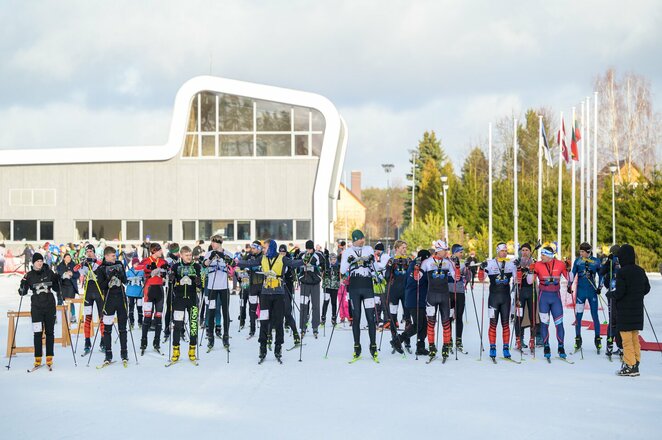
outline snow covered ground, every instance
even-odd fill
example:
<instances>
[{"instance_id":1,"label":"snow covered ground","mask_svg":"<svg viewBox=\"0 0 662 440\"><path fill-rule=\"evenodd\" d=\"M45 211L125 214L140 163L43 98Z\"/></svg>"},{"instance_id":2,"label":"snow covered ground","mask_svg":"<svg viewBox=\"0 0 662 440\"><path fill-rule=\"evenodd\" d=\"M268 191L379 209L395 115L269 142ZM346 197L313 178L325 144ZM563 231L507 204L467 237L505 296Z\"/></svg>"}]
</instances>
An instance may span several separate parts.
<instances>
[{"instance_id":1,"label":"snow covered ground","mask_svg":"<svg viewBox=\"0 0 662 440\"><path fill-rule=\"evenodd\" d=\"M11 370L0 371L1 411L0 439L76 439L82 436L95 439L174 438L339 438L399 438L428 436L458 438L503 438L514 435L529 438L659 438L659 418L662 414L662 355L658 352L642 352L641 377L625 378L614 375L620 364L592 351L592 334L584 328L585 360L573 355L574 366L554 359L552 364L526 356L522 365L502 361L495 365L485 359L478 363L479 341L473 307L469 298L464 340L469 354L426 365L424 360L390 354L388 334L384 336L380 365L365 359L349 366L352 349L351 330L336 330L327 360L323 358L331 328L318 340L309 339L303 349L303 362L298 362L298 351L284 352L284 365L277 364L271 353L263 365L257 365L258 340L246 341L247 331L238 332L238 297L232 296L231 352L229 365L222 347L207 355L202 349L198 368L186 361L164 369L167 357L148 351L136 366L130 346L131 362L127 370L117 363L101 371L92 367L102 362L103 355L96 350L90 368L85 368L86 360L77 355L78 367L74 368L71 350L56 344L54 371L41 370L27 375L33 355L19 354L12 362ZM6 311L18 307L19 297L15 291L20 277L0 277L0 340L6 345L7 326ZM651 278L653 290L645 302L658 335L662 336L662 278ZM21 317L16 345L30 345L32 338L30 320ZM572 311L565 309L566 346L573 346ZM648 322L642 336L648 341L655 341ZM368 350L368 334L364 331L361 338L365 354ZM476 287L476 300L480 301L482 287ZM286 333L286 347L292 346L291 336ZM138 343L139 331L134 329L134 338ZM119 358L119 344L113 351Z\"/></svg>"}]
</instances>

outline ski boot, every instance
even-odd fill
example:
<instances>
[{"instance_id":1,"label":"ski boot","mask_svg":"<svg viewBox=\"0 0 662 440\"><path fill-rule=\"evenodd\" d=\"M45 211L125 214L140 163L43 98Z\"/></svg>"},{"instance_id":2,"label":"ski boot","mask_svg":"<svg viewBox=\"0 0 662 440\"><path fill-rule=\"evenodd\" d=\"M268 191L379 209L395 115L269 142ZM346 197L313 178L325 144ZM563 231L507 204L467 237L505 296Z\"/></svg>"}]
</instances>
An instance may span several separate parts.
<instances>
[{"instance_id":1,"label":"ski boot","mask_svg":"<svg viewBox=\"0 0 662 440\"><path fill-rule=\"evenodd\" d=\"M156 352L160 354L161 353L160 349L160 345L158 341L156 339L153 343L153 347Z\"/></svg>"},{"instance_id":2,"label":"ski boot","mask_svg":"<svg viewBox=\"0 0 662 440\"><path fill-rule=\"evenodd\" d=\"M503 357L507 359L510 359L511 357L510 349L509 348L509 344L504 344L503 347Z\"/></svg>"},{"instance_id":3,"label":"ski boot","mask_svg":"<svg viewBox=\"0 0 662 440\"><path fill-rule=\"evenodd\" d=\"M46 356L46 364L49 368L52 367L53 363L53 356Z\"/></svg>"},{"instance_id":4,"label":"ski boot","mask_svg":"<svg viewBox=\"0 0 662 440\"><path fill-rule=\"evenodd\" d=\"M607 337L606 342L606 353L605 351L606 356L611 357L613 354L613 337L609 336L611 337Z\"/></svg>"},{"instance_id":5,"label":"ski boot","mask_svg":"<svg viewBox=\"0 0 662 440\"><path fill-rule=\"evenodd\" d=\"M190 361L195 361L197 360L196 353L196 345L189 345L188 355Z\"/></svg>"},{"instance_id":6,"label":"ski boot","mask_svg":"<svg viewBox=\"0 0 662 440\"><path fill-rule=\"evenodd\" d=\"M293 336L294 347L295 346L297 346L301 344L301 340L300 336L296 330Z\"/></svg>"},{"instance_id":7,"label":"ski boot","mask_svg":"<svg viewBox=\"0 0 662 440\"><path fill-rule=\"evenodd\" d=\"M211 336L209 338L208 336L207 351L208 352L209 352L213 349L214 345L214 338L215 337Z\"/></svg>"},{"instance_id":8,"label":"ski boot","mask_svg":"<svg viewBox=\"0 0 662 440\"><path fill-rule=\"evenodd\" d=\"M129 329L131 332L134 328L134 324L132 321L129 325Z\"/></svg>"},{"instance_id":9,"label":"ski boot","mask_svg":"<svg viewBox=\"0 0 662 440\"><path fill-rule=\"evenodd\" d=\"M337 324L337 320L336 317L332 317L331 323L332 321L332 325L334 328Z\"/></svg>"},{"instance_id":10,"label":"ski boot","mask_svg":"<svg viewBox=\"0 0 662 440\"><path fill-rule=\"evenodd\" d=\"M321 319L320 325L321 327L325 327L326 319L325 317Z\"/></svg>"},{"instance_id":11,"label":"ski boot","mask_svg":"<svg viewBox=\"0 0 662 440\"><path fill-rule=\"evenodd\" d=\"M143 326L142 320L139 320L138 323L138 328L141 329L142 329L142 324Z\"/></svg>"},{"instance_id":12,"label":"ski boot","mask_svg":"<svg viewBox=\"0 0 662 440\"><path fill-rule=\"evenodd\" d=\"M429 354L430 358L435 358L437 355L437 349L434 343L430 344L429 345Z\"/></svg>"},{"instance_id":13,"label":"ski boot","mask_svg":"<svg viewBox=\"0 0 662 440\"><path fill-rule=\"evenodd\" d=\"M141 356L144 355L145 352L147 347L147 339L145 338L141 338L140 348L141 354Z\"/></svg>"},{"instance_id":14,"label":"ski boot","mask_svg":"<svg viewBox=\"0 0 662 440\"><path fill-rule=\"evenodd\" d=\"M493 361L496 357L496 344L490 344L489 357L493 359Z\"/></svg>"},{"instance_id":15,"label":"ski boot","mask_svg":"<svg viewBox=\"0 0 662 440\"><path fill-rule=\"evenodd\" d=\"M91 350L91 343L90 338L85 338L85 342L83 354L80 356L84 356L83 357L89 354Z\"/></svg>"},{"instance_id":16,"label":"ski boot","mask_svg":"<svg viewBox=\"0 0 662 440\"><path fill-rule=\"evenodd\" d=\"M229 350L230 345L229 342L229 337L226 333L226 335L223 335L222 339L224 348L227 350Z\"/></svg>"},{"instance_id":17,"label":"ski boot","mask_svg":"<svg viewBox=\"0 0 662 440\"><path fill-rule=\"evenodd\" d=\"M416 349L416 353L414 353L418 356L427 356L429 355L429 351L425 348L425 342L423 341L418 341L417 344Z\"/></svg>"},{"instance_id":18,"label":"ski boot","mask_svg":"<svg viewBox=\"0 0 662 440\"><path fill-rule=\"evenodd\" d=\"M173 348L171 359L172 362L176 362L179 360L180 354L180 346L178 345L174 345Z\"/></svg>"},{"instance_id":19,"label":"ski boot","mask_svg":"<svg viewBox=\"0 0 662 440\"><path fill-rule=\"evenodd\" d=\"M260 344L259 355L259 363L262 363L266 357L267 352L267 348L266 343L262 343Z\"/></svg>"},{"instance_id":20,"label":"ski boot","mask_svg":"<svg viewBox=\"0 0 662 440\"><path fill-rule=\"evenodd\" d=\"M549 344L545 344L544 347L544 357L549 360L551 357L551 350Z\"/></svg>"},{"instance_id":21,"label":"ski boot","mask_svg":"<svg viewBox=\"0 0 662 440\"><path fill-rule=\"evenodd\" d=\"M221 330L222 330L220 326L216 326L215 329L215 334L216 338L220 339L222 338L222 334Z\"/></svg>"},{"instance_id":22,"label":"ski boot","mask_svg":"<svg viewBox=\"0 0 662 440\"><path fill-rule=\"evenodd\" d=\"M445 344L443 344L442 349L442 356L443 360L446 360L448 358L451 348L451 344L449 343Z\"/></svg>"},{"instance_id":23,"label":"ski boot","mask_svg":"<svg viewBox=\"0 0 662 440\"><path fill-rule=\"evenodd\" d=\"M41 366L42 362L42 357L39 357L35 356L34 361L34 365L33 365L35 368Z\"/></svg>"},{"instance_id":24,"label":"ski boot","mask_svg":"<svg viewBox=\"0 0 662 440\"><path fill-rule=\"evenodd\" d=\"M535 351L536 343L534 338L531 338L529 344L529 346L531 354L533 354Z\"/></svg>"},{"instance_id":25,"label":"ski boot","mask_svg":"<svg viewBox=\"0 0 662 440\"><path fill-rule=\"evenodd\" d=\"M402 347L402 344L397 336L391 340L390 344L394 351L400 353L400 354L404 354L404 351Z\"/></svg>"},{"instance_id":26,"label":"ski boot","mask_svg":"<svg viewBox=\"0 0 662 440\"><path fill-rule=\"evenodd\" d=\"M575 351L579 351L582 347L582 337L580 336L576 336L575 341L575 347L574 345Z\"/></svg>"},{"instance_id":27,"label":"ski boot","mask_svg":"<svg viewBox=\"0 0 662 440\"><path fill-rule=\"evenodd\" d=\"M524 347L523 346L521 339L518 335L516 338L516 342L515 349L521 352L522 352Z\"/></svg>"},{"instance_id":28,"label":"ski boot","mask_svg":"<svg viewBox=\"0 0 662 440\"><path fill-rule=\"evenodd\" d=\"M377 345L375 344L371 344L370 349L370 351L372 358L375 362L379 362L378 358L378 354Z\"/></svg>"},{"instance_id":29,"label":"ski boot","mask_svg":"<svg viewBox=\"0 0 662 440\"><path fill-rule=\"evenodd\" d=\"M602 345L601 338L600 336L596 336L594 340L594 343L597 351L598 351L599 354L600 349L601 351Z\"/></svg>"},{"instance_id":30,"label":"ski boot","mask_svg":"<svg viewBox=\"0 0 662 440\"><path fill-rule=\"evenodd\" d=\"M281 361L282 355L282 345L280 344L276 344L274 348L274 354L276 358L279 362L283 362Z\"/></svg>"},{"instance_id":31,"label":"ski boot","mask_svg":"<svg viewBox=\"0 0 662 440\"><path fill-rule=\"evenodd\" d=\"M361 356L361 346L360 344L356 344L355 346L354 344L354 350L353 355L352 362L358 360Z\"/></svg>"},{"instance_id":32,"label":"ski boot","mask_svg":"<svg viewBox=\"0 0 662 440\"><path fill-rule=\"evenodd\" d=\"M455 345L456 351L457 349L460 353L464 353L464 351L462 342L462 338L456 338Z\"/></svg>"}]
</instances>

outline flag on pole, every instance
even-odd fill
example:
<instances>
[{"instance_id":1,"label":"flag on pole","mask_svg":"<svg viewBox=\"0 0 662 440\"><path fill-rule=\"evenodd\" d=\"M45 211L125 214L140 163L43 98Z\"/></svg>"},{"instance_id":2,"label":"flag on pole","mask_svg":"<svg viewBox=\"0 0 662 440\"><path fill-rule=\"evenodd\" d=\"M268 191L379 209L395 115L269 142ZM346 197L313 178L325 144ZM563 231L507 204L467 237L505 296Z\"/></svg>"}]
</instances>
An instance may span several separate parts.
<instances>
[{"instance_id":1,"label":"flag on pole","mask_svg":"<svg viewBox=\"0 0 662 440\"><path fill-rule=\"evenodd\" d=\"M566 143L566 136L564 120L561 120L561 127L559 131L558 130L557 141L558 145L560 146L563 157L566 163L570 163L570 158L568 153L568 149Z\"/></svg>"},{"instance_id":2,"label":"flag on pole","mask_svg":"<svg viewBox=\"0 0 662 440\"><path fill-rule=\"evenodd\" d=\"M578 147L577 143L581 140L581 137L580 130L577 124L577 121L574 121L574 125L572 135L571 143L571 147L572 159L575 161L579 161Z\"/></svg>"},{"instance_id":3,"label":"flag on pole","mask_svg":"<svg viewBox=\"0 0 662 440\"><path fill-rule=\"evenodd\" d=\"M544 124L542 124L541 129L543 144L545 158L547 162L548 166L552 166L552 158L550 149L546 135Z\"/></svg>"}]
</instances>

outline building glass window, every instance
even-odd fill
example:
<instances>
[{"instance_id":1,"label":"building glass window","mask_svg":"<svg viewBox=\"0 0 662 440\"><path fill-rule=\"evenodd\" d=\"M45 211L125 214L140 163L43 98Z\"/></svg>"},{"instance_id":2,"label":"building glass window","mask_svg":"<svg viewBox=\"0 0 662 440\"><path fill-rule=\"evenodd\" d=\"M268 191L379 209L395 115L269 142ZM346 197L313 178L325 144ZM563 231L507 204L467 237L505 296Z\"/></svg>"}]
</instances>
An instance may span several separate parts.
<instances>
[{"instance_id":1,"label":"building glass window","mask_svg":"<svg viewBox=\"0 0 662 440\"><path fill-rule=\"evenodd\" d=\"M108 241L115 240L120 238L121 226L121 220L92 220L92 235L93 239L99 240L103 238Z\"/></svg>"},{"instance_id":2,"label":"building glass window","mask_svg":"<svg viewBox=\"0 0 662 440\"><path fill-rule=\"evenodd\" d=\"M37 241L37 220L14 220L13 225L14 229L13 233L14 241L19 241L23 240L32 241Z\"/></svg>"},{"instance_id":3,"label":"building glass window","mask_svg":"<svg viewBox=\"0 0 662 440\"><path fill-rule=\"evenodd\" d=\"M311 220L296 220L296 240L305 240L312 239Z\"/></svg>"},{"instance_id":4,"label":"building glass window","mask_svg":"<svg viewBox=\"0 0 662 440\"><path fill-rule=\"evenodd\" d=\"M259 134L257 136L257 156L291 156L291 135L289 134L285 135Z\"/></svg>"},{"instance_id":5,"label":"building glass window","mask_svg":"<svg viewBox=\"0 0 662 440\"><path fill-rule=\"evenodd\" d=\"M182 221L182 239L188 241L196 240L197 238L195 234L195 221Z\"/></svg>"},{"instance_id":6,"label":"building glass window","mask_svg":"<svg viewBox=\"0 0 662 440\"><path fill-rule=\"evenodd\" d=\"M209 240L212 235L221 235L224 239L232 241L234 240L234 220L199 220L199 229L200 239Z\"/></svg>"},{"instance_id":7,"label":"building glass window","mask_svg":"<svg viewBox=\"0 0 662 440\"><path fill-rule=\"evenodd\" d=\"M257 131L291 131L291 107L287 105L268 101L256 100L257 114L256 112L257 126Z\"/></svg>"},{"instance_id":8,"label":"building glass window","mask_svg":"<svg viewBox=\"0 0 662 440\"><path fill-rule=\"evenodd\" d=\"M295 155L302 155L307 156L309 153L309 134L301 135L297 134L295 137Z\"/></svg>"},{"instance_id":9,"label":"building glass window","mask_svg":"<svg viewBox=\"0 0 662 440\"><path fill-rule=\"evenodd\" d=\"M219 126L221 131L226 132L253 132L253 102L251 99L233 95L224 94L221 97L219 105Z\"/></svg>"},{"instance_id":10,"label":"building glass window","mask_svg":"<svg viewBox=\"0 0 662 440\"><path fill-rule=\"evenodd\" d=\"M257 237L260 239L289 240L293 239L293 220L256 220L256 227Z\"/></svg>"},{"instance_id":11,"label":"building glass window","mask_svg":"<svg viewBox=\"0 0 662 440\"><path fill-rule=\"evenodd\" d=\"M215 136L203 135L201 138L201 145L202 149L201 152L201 156L206 157L212 157L216 156L215 145Z\"/></svg>"},{"instance_id":12,"label":"building glass window","mask_svg":"<svg viewBox=\"0 0 662 440\"><path fill-rule=\"evenodd\" d=\"M249 221L237 221L237 240L251 240L251 222Z\"/></svg>"},{"instance_id":13,"label":"building glass window","mask_svg":"<svg viewBox=\"0 0 662 440\"><path fill-rule=\"evenodd\" d=\"M138 221L126 221L126 235L125 239L128 240L141 240L140 235L140 222Z\"/></svg>"},{"instance_id":14,"label":"building glass window","mask_svg":"<svg viewBox=\"0 0 662 440\"><path fill-rule=\"evenodd\" d=\"M200 127L202 132L213 132L217 131L216 126L216 95L209 92L204 92L200 94Z\"/></svg>"},{"instance_id":15,"label":"building glass window","mask_svg":"<svg viewBox=\"0 0 662 440\"><path fill-rule=\"evenodd\" d=\"M54 240L54 221L45 221L43 220L39 222L39 227L40 231L39 240Z\"/></svg>"},{"instance_id":16,"label":"building glass window","mask_svg":"<svg viewBox=\"0 0 662 440\"><path fill-rule=\"evenodd\" d=\"M198 134L190 134L186 136L185 144L182 155L184 157L198 157Z\"/></svg>"},{"instance_id":17,"label":"building glass window","mask_svg":"<svg viewBox=\"0 0 662 440\"><path fill-rule=\"evenodd\" d=\"M229 135L221 134L219 143L221 156L253 156L253 135Z\"/></svg>"},{"instance_id":18,"label":"building glass window","mask_svg":"<svg viewBox=\"0 0 662 440\"><path fill-rule=\"evenodd\" d=\"M90 238L89 222L87 221L75 221L75 240L78 241L85 240L89 240Z\"/></svg>"},{"instance_id":19,"label":"building glass window","mask_svg":"<svg viewBox=\"0 0 662 440\"><path fill-rule=\"evenodd\" d=\"M150 241L167 241L172 240L172 221L168 220L143 220L143 234L145 237L150 236Z\"/></svg>"},{"instance_id":20,"label":"building glass window","mask_svg":"<svg viewBox=\"0 0 662 440\"><path fill-rule=\"evenodd\" d=\"M262 157L269 156L282 157L320 155L325 125L325 120L321 113L315 109L221 93L205 91L197 94L191 102L187 130L181 154L183 158L214 157Z\"/></svg>"},{"instance_id":21,"label":"building glass window","mask_svg":"<svg viewBox=\"0 0 662 440\"><path fill-rule=\"evenodd\" d=\"M0 240L3 241L8 241L10 240L10 236L11 222L9 221L0 221Z\"/></svg>"}]
</instances>

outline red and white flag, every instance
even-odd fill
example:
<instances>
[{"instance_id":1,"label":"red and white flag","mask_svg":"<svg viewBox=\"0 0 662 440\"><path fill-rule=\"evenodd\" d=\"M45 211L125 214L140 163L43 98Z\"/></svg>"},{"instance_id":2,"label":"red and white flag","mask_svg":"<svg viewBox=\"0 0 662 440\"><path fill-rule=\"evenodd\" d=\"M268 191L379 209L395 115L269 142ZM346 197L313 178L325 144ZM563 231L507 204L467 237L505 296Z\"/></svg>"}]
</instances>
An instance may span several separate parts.
<instances>
[{"instance_id":1,"label":"red and white flag","mask_svg":"<svg viewBox=\"0 0 662 440\"><path fill-rule=\"evenodd\" d=\"M561 127L558 132L557 137L557 142L561 149L563 157L566 163L570 163L570 158L567 147L566 143L566 139L565 124L563 119L561 122Z\"/></svg>"}]
</instances>

